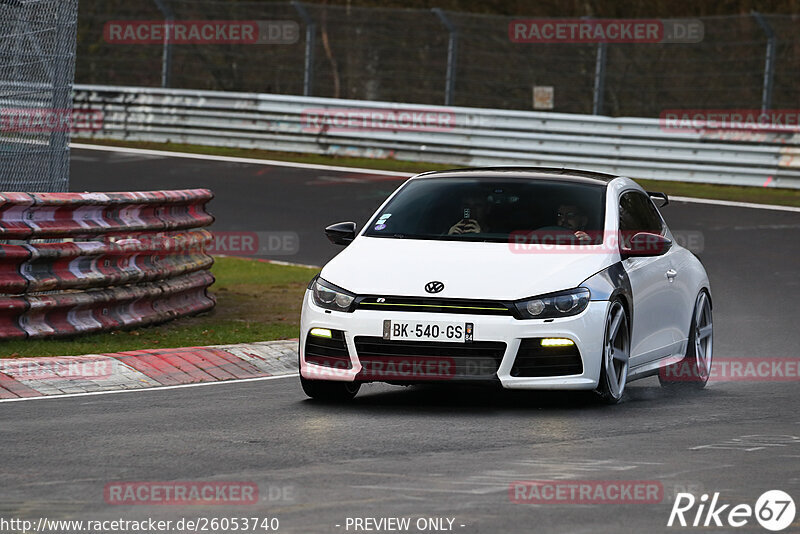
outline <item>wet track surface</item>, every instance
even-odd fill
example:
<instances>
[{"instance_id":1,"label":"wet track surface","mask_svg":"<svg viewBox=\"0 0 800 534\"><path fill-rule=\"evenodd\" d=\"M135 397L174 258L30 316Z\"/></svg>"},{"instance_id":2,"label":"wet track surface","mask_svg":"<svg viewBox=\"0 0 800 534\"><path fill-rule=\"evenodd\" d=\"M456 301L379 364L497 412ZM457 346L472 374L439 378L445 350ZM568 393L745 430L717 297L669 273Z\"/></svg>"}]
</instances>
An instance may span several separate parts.
<instances>
[{"instance_id":1,"label":"wet track surface","mask_svg":"<svg viewBox=\"0 0 800 534\"><path fill-rule=\"evenodd\" d=\"M763 490L782 489L800 500L800 394L797 381L754 381L715 383L702 392L676 393L661 389L655 377L630 384L622 405L599 407L588 394L512 392L473 388L396 387L368 384L351 405L322 405L306 400L295 378L170 390L0 404L0 449L3 453L0 517L145 518L276 516L283 532L345 532L346 517L455 517L453 529L460 532L593 532L697 530L666 528L675 492L720 493L720 502L753 505ZM218 195L210 208L217 218L216 230L297 232L300 240L299 254L274 258L320 265L338 251L322 235L323 226L342 220L364 221L382 199L402 182L401 178L75 150L72 190L122 190L209 187ZM700 232L703 249L699 254L710 274L714 302L715 358L798 358L797 302L800 285L800 214L677 202L661 210L673 231ZM209 480L257 482L261 491L260 504L240 507L108 506L103 499L103 487L111 481ZM587 505L535 505L510 503L508 485L516 480L657 480L664 486L661 504ZM762 531L753 518L741 531ZM800 531L797 521L787 531Z\"/></svg>"}]
</instances>

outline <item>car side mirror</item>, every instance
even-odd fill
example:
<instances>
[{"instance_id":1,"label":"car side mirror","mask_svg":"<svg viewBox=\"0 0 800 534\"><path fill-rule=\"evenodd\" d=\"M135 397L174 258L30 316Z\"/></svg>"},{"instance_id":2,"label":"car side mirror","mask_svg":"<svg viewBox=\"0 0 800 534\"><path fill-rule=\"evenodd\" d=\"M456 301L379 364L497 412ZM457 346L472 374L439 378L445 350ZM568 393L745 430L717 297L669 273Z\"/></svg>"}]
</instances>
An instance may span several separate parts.
<instances>
[{"instance_id":1,"label":"car side mirror","mask_svg":"<svg viewBox=\"0 0 800 534\"><path fill-rule=\"evenodd\" d=\"M669 204L669 199L666 193L658 192L650 192L646 192L651 199L656 204L659 209Z\"/></svg>"},{"instance_id":2,"label":"car side mirror","mask_svg":"<svg viewBox=\"0 0 800 534\"><path fill-rule=\"evenodd\" d=\"M662 235L646 232L636 232L627 243L622 239L620 243L620 253L623 259L631 257L639 257L660 256L666 253L670 248L672 244L671 240Z\"/></svg>"},{"instance_id":3,"label":"car side mirror","mask_svg":"<svg viewBox=\"0 0 800 534\"><path fill-rule=\"evenodd\" d=\"M341 222L329 226L324 230L327 237L333 244L347 246L355 239L356 231L356 222Z\"/></svg>"}]
</instances>

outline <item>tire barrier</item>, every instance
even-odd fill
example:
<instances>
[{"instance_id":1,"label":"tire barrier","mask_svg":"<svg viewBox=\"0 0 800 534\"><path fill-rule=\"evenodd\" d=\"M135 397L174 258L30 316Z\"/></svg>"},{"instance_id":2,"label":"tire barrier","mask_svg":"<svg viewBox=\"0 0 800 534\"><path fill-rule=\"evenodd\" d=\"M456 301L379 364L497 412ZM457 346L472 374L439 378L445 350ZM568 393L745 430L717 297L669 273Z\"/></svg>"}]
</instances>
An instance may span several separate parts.
<instances>
[{"instance_id":1,"label":"tire barrier","mask_svg":"<svg viewBox=\"0 0 800 534\"><path fill-rule=\"evenodd\" d=\"M133 193L0 193L0 263L0 339L16 339L67 336L148 325L211 310L216 300L206 291L215 280L209 271L214 261L206 252L212 238L211 232L199 228L212 224L213 218L205 209L206 203L214 197L208 189ZM60 238L59 242L42 242L41 238Z\"/></svg>"},{"instance_id":2,"label":"tire barrier","mask_svg":"<svg viewBox=\"0 0 800 534\"><path fill-rule=\"evenodd\" d=\"M183 233L158 234L151 236L135 235L110 243L96 241L15 245L0 245L0 293L19 293L104 287L162 279L211 267L213 260L203 251L211 244L212 234L204 229Z\"/></svg>"},{"instance_id":3,"label":"tire barrier","mask_svg":"<svg viewBox=\"0 0 800 534\"><path fill-rule=\"evenodd\" d=\"M213 217L204 210L204 205L214 197L209 190L184 190L180 191L169 191L118 193L0 193L0 239L15 239L82 237L103 234L179 230L207 226L213 222Z\"/></svg>"}]
</instances>

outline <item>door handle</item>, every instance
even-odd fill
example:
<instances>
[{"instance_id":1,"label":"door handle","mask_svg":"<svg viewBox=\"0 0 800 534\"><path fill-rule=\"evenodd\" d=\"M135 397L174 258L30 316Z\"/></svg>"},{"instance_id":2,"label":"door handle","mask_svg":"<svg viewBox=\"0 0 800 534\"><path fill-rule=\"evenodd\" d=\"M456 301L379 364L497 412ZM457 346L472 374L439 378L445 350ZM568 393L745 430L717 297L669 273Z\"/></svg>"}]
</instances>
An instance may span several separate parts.
<instances>
[{"instance_id":1,"label":"door handle","mask_svg":"<svg viewBox=\"0 0 800 534\"><path fill-rule=\"evenodd\" d=\"M677 271L673 269L668 269L665 274L670 283L673 282L677 275Z\"/></svg>"}]
</instances>

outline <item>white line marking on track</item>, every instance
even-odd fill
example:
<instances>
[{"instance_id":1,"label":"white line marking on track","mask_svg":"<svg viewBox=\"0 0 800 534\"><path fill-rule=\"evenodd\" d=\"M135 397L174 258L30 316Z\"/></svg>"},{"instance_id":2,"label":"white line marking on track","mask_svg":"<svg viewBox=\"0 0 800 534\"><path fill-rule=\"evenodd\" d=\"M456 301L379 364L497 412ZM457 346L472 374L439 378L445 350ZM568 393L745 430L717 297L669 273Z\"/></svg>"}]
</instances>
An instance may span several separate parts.
<instances>
[{"instance_id":1,"label":"white line marking on track","mask_svg":"<svg viewBox=\"0 0 800 534\"><path fill-rule=\"evenodd\" d=\"M296 162L239 157L210 155L158 150L96 145L77 143L71 143L69 148L85 150L94 150L165 157L171 157L224 162L241 163L260 165L290 167L295 168L347 172L365 174L410 177L415 173L409 173L352 167L300 163Z\"/></svg>"},{"instance_id":2,"label":"white line marking on track","mask_svg":"<svg viewBox=\"0 0 800 534\"><path fill-rule=\"evenodd\" d=\"M28 397L12 399L6 399L0 400L1 403L42 400L47 399L58 399L93 396L112 394L142 392L152 392L204 386L238 383L273 380L284 378L299 377L299 373L293 373L289 374L243 379L175 385L171 386L162 386L145 388L117 390L55 395L48 395L36 397Z\"/></svg>"},{"instance_id":3,"label":"white line marking on track","mask_svg":"<svg viewBox=\"0 0 800 534\"><path fill-rule=\"evenodd\" d=\"M71 143L70 147L76 149L105 151L166 157L172 157L213 161L228 162L307 169L323 170L380 175L407 177L415 176L415 173L409 173L352 167L300 163L296 162L239 157L221 156L157 150L75 143ZM758 209L795 212L800 213L800 207L774 205L677 196L671 196L670 200L683 202Z\"/></svg>"},{"instance_id":4,"label":"white line marking on track","mask_svg":"<svg viewBox=\"0 0 800 534\"><path fill-rule=\"evenodd\" d=\"M744 202L709 199L675 196L669 196L670 201L693 203L707 204L734 207L760 209L780 211L784 211L800 213L800 207L762 204Z\"/></svg>"},{"instance_id":5,"label":"white line marking on track","mask_svg":"<svg viewBox=\"0 0 800 534\"><path fill-rule=\"evenodd\" d=\"M285 266L300 267L310 269L321 269L322 266L306 264L288 262L279 260L273 260L260 258L256 258L255 261L272 264L280 265ZM248 259L253 260L253 257L232 255L220 254L213 254L214 257L226 257L242 259Z\"/></svg>"}]
</instances>

